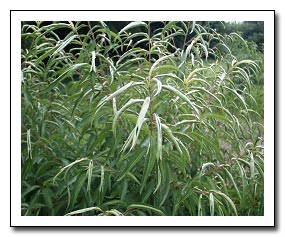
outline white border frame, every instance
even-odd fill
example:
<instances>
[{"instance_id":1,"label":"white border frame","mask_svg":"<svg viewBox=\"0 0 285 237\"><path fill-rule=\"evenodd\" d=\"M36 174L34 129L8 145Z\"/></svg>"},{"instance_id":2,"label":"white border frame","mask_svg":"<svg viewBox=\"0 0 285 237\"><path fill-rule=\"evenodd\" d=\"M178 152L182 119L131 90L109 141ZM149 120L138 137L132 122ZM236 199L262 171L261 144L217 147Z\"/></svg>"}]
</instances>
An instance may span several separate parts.
<instances>
[{"instance_id":1,"label":"white border frame","mask_svg":"<svg viewBox=\"0 0 285 237\"><path fill-rule=\"evenodd\" d=\"M274 176L275 178L274 162L274 83L272 83L274 76L274 11L11 11L11 16L11 109L11 199L11 226L222 226L241 226L274 226L274 211L275 207L274 196ZM35 21L52 21L56 20L63 21L69 20L76 21L97 20L121 21L164 20L176 20L181 21L185 20L208 21L264 21L264 66L265 64L264 75L265 102L264 109L265 165L265 192L264 196L265 205L264 216L236 217L193 217L189 216L183 217L156 217L152 216L144 217L83 217L75 216L69 217L39 216L21 216L21 165L20 161L21 153L21 125L20 121L21 115L21 89L20 82L21 74L19 69L20 67L21 41L20 34L21 21Z\"/></svg>"}]
</instances>

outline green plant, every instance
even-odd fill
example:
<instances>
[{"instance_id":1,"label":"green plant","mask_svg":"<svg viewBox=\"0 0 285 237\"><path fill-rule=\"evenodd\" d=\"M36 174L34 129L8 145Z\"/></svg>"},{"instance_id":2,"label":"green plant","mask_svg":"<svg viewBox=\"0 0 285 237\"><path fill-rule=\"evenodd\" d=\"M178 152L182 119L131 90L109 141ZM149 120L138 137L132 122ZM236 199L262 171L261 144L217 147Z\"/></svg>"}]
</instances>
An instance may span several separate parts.
<instances>
[{"instance_id":1,"label":"green plant","mask_svg":"<svg viewBox=\"0 0 285 237\"><path fill-rule=\"evenodd\" d=\"M194 22L132 22L118 32L111 31L107 22L55 22L51 23L37 22L33 24L23 24L22 29L22 207L22 215L216 215L263 215L263 125L252 117L258 112L252 107L256 102L252 92L252 76L259 71L258 63L248 59L238 60L232 53L228 45L229 38L247 44L238 34L223 36L211 29L207 30ZM184 38L182 47L175 46L177 37ZM64 30L67 34L61 39L59 33Z\"/></svg>"}]
</instances>

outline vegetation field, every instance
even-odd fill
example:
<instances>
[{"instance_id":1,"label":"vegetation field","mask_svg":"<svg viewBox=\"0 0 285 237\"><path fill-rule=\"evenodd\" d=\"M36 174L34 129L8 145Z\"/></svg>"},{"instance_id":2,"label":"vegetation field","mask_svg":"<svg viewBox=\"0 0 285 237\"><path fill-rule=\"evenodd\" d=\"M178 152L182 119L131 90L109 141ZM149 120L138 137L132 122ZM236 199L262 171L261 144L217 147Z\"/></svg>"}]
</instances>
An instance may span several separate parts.
<instances>
[{"instance_id":1,"label":"vegetation field","mask_svg":"<svg viewBox=\"0 0 285 237\"><path fill-rule=\"evenodd\" d=\"M65 215L106 216L151 216L155 215L180 216L264 216L263 86L263 44L245 36L240 31L243 27L221 22L22 22L21 79L21 156L21 214L29 216L61 216Z\"/></svg>"}]
</instances>

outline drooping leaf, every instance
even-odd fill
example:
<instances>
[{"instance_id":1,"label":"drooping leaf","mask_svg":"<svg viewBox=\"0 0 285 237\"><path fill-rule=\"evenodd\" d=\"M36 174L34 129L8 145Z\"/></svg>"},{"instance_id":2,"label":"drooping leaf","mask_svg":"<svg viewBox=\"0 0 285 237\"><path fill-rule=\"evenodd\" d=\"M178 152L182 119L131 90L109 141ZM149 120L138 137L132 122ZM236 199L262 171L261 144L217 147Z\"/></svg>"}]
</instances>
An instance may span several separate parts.
<instances>
[{"instance_id":1,"label":"drooping leaf","mask_svg":"<svg viewBox=\"0 0 285 237\"><path fill-rule=\"evenodd\" d=\"M181 155L182 153L182 152L180 147L177 141L177 140L176 136L175 138L170 128L166 125L161 123L161 128L162 126L163 132L164 130L167 136L170 140L171 141L172 141L179 152Z\"/></svg>"},{"instance_id":2,"label":"drooping leaf","mask_svg":"<svg viewBox=\"0 0 285 237\"><path fill-rule=\"evenodd\" d=\"M133 204L129 206L128 205L127 211L135 209L139 209L148 210L154 213L155 214L162 216L165 216L165 214L160 210L149 205L143 204Z\"/></svg>"},{"instance_id":3,"label":"drooping leaf","mask_svg":"<svg viewBox=\"0 0 285 237\"><path fill-rule=\"evenodd\" d=\"M116 136L116 129L117 121L120 115L129 107L135 103L141 102L145 102L144 101L143 99L130 99L120 110L116 112L113 120L112 130L115 136Z\"/></svg>"},{"instance_id":4,"label":"drooping leaf","mask_svg":"<svg viewBox=\"0 0 285 237\"><path fill-rule=\"evenodd\" d=\"M119 33L118 33L119 35L126 31L136 27L141 26L147 27L147 24L145 22L137 21L136 22L132 22L130 23L122 29L121 29Z\"/></svg>"},{"instance_id":5,"label":"drooping leaf","mask_svg":"<svg viewBox=\"0 0 285 237\"><path fill-rule=\"evenodd\" d=\"M145 151L142 147L141 149L138 149L133 155L132 153L130 159L125 168L121 171L119 176L117 180L118 182L124 178L131 170L136 164L137 163L141 160L145 153Z\"/></svg>"},{"instance_id":6,"label":"drooping leaf","mask_svg":"<svg viewBox=\"0 0 285 237\"><path fill-rule=\"evenodd\" d=\"M72 209L78 200L77 199L79 195L80 192L82 192L82 188L86 180L86 173L84 172L80 174L77 177L77 179L72 190L71 199L71 203L70 205Z\"/></svg>"},{"instance_id":7,"label":"drooping leaf","mask_svg":"<svg viewBox=\"0 0 285 237\"><path fill-rule=\"evenodd\" d=\"M103 212L99 207L88 207L90 208L85 208L71 212L70 212L66 214L65 215L65 216L69 216L76 215L92 211L96 211Z\"/></svg>"},{"instance_id":8,"label":"drooping leaf","mask_svg":"<svg viewBox=\"0 0 285 237\"><path fill-rule=\"evenodd\" d=\"M188 103L193 109L198 116L199 114L199 110L198 112L197 106L194 106L196 105L192 102L190 100L187 96L175 88L171 86L167 85L162 85L162 88L164 88L172 92Z\"/></svg>"},{"instance_id":9,"label":"drooping leaf","mask_svg":"<svg viewBox=\"0 0 285 237\"><path fill-rule=\"evenodd\" d=\"M51 56L55 55L56 54L65 48L73 39L77 37L77 35L73 35L61 43L57 49L53 52Z\"/></svg>"},{"instance_id":10,"label":"drooping leaf","mask_svg":"<svg viewBox=\"0 0 285 237\"><path fill-rule=\"evenodd\" d=\"M130 150L132 150L136 144L137 142L138 137L143 123L144 123L146 119L145 117L149 107L150 103L150 97L146 97L140 111L135 128L132 131L124 145L122 149L122 151L125 151L127 147L128 147L132 140L132 144Z\"/></svg>"},{"instance_id":11,"label":"drooping leaf","mask_svg":"<svg viewBox=\"0 0 285 237\"><path fill-rule=\"evenodd\" d=\"M82 158L80 159L79 159L73 162L68 165L67 165L60 169L60 170L55 176L53 179L53 185L56 179L63 171L67 170L76 164L86 160L88 160L88 158Z\"/></svg>"},{"instance_id":12,"label":"drooping leaf","mask_svg":"<svg viewBox=\"0 0 285 237\"><path fill-rule=\"evenodd\" d=\"M69 73L73 72L78 69L89 64L85 63L78 63L80 64L76 64L71 66L64 71L59 77L55 79L45 88L41 91L41 93L45 93L56 87L56 85L66 78L69 74Z\"/></svg>"},{"instance_id":13,"label":"drooping leaf","mask_svg":"<svg viewBox=\"0 0 285 237\"><path fill-rule=\"evenodd\" d=\"M223 193L219 191L211 190L209 191L214 192L212 193L216 194L224 198L230 205L234 212L234 213L232 214L237 215L237 212L236 207L234 203L230 198L230 197Z\"/></svg>"}]
</instances>

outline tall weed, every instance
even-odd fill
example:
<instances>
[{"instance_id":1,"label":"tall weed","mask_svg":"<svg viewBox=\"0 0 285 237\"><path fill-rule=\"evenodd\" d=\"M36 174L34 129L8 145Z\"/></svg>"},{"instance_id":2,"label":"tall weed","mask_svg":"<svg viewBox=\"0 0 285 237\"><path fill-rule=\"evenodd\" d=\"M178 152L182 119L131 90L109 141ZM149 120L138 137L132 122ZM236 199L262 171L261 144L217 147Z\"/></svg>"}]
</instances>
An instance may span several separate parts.
<instances>
[{"instance_id":1,"label":"tall weed","mask_svg":"<svg viewBox=\"0 0 285 237\"><path fill-rule=\"evenodd\" d=\"M22 154L22 215L184 215L263 215L263 169L263 138L262 109L258 107L259 93L257 86L264 84L258 76L263 66L259 57L249 50L243 58L235 56L233 46L241 44L248 48L248 44L238 35L223 36L194 22L132 22L117 32L111 31L107 22L55 22L51 23L37 22L33 24L23 24L22 29ZM178 36L184 44L178 46ZM63 29L66 36L60 35Z\"/></svg>"}]
</instances>

